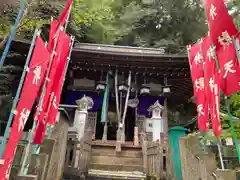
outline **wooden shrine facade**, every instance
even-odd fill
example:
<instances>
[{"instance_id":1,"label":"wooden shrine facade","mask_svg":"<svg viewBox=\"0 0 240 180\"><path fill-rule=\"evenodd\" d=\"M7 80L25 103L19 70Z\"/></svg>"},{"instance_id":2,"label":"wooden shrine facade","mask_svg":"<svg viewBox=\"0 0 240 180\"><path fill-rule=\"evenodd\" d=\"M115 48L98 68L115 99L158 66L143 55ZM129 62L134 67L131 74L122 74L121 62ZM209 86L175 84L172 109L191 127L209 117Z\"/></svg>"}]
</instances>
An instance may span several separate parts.
<instances>
[{"instance_id":1,"label":"wooden shrine facade","mask_svg":"<svg viewBox=\"0 0 240 180\"><path fill-rule=\"evenodd\" d=\"M117 69L121 75L121 73L127 75L130 70L132 72L133 78L137 77L138 84L143 84L145 79L147 83L162 85L164 85L164 79L167 78L168 85L171 85L171 94L168 98L168 105L173 106L184 103L192 97L193 91L188 62L186 53L182 55L172 54L165 54L163 49L158 49L131 47L93 44L75 43L71 58L71 62L69 66L65 84L65 90L67 86L71 88L74 79L85 78L96 81L99 81L102 73L105 74L110 70L114 71ZM18 65L23 67L30 44L29 42L19 41L15 41L12 45L11 52L5 64ZM159 87L159 91L153 92L157 95L161 95L161 91Z\"/></svg>"}]
</instances>

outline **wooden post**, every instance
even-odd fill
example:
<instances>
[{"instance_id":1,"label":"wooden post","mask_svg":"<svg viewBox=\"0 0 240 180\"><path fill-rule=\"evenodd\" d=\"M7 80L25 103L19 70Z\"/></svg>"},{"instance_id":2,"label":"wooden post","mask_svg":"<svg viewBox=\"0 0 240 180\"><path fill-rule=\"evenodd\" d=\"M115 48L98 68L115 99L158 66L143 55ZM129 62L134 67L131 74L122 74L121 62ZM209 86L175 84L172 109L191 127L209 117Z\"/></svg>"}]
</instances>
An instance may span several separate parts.
<instances>
[{"instance_id":1,"label":"wooden post","mask_svg":"<svg viewBox=\"0 0 240 180\"><path fill-rule=\"evenodd\" d=\"M168 111L167 102L167 98L165 98L164 105L164 109L163 116L164 124L163 122L164 126L164 132L167 136L168 132Z\"/></svg>"},{"instance_id":2,"label":"wooden post","mask_svg":"<svg viewBox=\"0 0 240 180\"><path fill-rule=\"evenodd\" d=\"M135 126L134 129L134 139L133 143L134 141L134 146L139 146L139 142L138 133L138 127Z\"/></svg>"},{"instance_id":3,"label":"wooden post","mask_svg":"<svg viewBox=\"0 0 240 180\"><path fill-rule=\"evenodd\" d=\"M128 82L128 87L127 94L126 96L124 109L122 119L123 126L122 131L122 143L125 143L125 121L127 110L130 93L131 85L131 71L129 71Z\"/></svg>"}]
</instances>

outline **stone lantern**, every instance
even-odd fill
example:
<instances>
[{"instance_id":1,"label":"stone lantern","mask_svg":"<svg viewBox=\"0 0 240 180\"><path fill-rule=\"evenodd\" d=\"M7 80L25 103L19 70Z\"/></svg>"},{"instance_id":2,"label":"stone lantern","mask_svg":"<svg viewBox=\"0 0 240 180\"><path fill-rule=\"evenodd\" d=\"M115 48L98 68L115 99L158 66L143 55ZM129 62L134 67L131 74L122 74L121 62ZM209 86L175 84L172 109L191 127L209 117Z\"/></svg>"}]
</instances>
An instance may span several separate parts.
<instances>
[{"instance_id":1,"label":"stone lantern","mask_svg":"<svg viewBox=\"0 0 240 180\"><path fill-rule=\"evenodd\" d=\"M89 97L84 95L81 99L77 100L76 103L78 106L78 107L75 112L74 123L73 129L74 128L77 132L79 141L84 136L85 126L87 120L88 110L92 108L94 104L93 99Z\"/></svg>"},{"instance_id":2,"label":"stone lantern","mask_svg":"<svg viewBox=\"0 0 240 180\"><path fill-rule=\"evenodd\" d=\"M78 104L78 109L81 111L87 111L93 107L94 103L92 99L92 98L89 97L84 95L81 99L77 100L76 101L77 106Z\"/></svg>"},{"instance_id":3,"label":"stone lantern","mask_svg":"<svg viewBox=\"0 0 240 180\"><path fill-rule=\"evenodd\" d=\"M160 119L163 117L161 115L164 108L159 102L158 99L155 103L148 108L148 112L152 112L152 116L151 119Z\"/></svg>"},{"instance_id":4,"label":"stone lantern","mask_svg":"<svg viewBox=\"0 0 240 180\"><path fill-rule=\"evenodd\" d=\"M155 103L148 108L148 112L151 112L152 113L152 117L150 119L151 123L152 121L152 125L153 141L161 140L160 139L160 133L164 133L164 119L162 118L162 114L164 107L160 104L158 100Z\"/></svg>"}]
</instances>

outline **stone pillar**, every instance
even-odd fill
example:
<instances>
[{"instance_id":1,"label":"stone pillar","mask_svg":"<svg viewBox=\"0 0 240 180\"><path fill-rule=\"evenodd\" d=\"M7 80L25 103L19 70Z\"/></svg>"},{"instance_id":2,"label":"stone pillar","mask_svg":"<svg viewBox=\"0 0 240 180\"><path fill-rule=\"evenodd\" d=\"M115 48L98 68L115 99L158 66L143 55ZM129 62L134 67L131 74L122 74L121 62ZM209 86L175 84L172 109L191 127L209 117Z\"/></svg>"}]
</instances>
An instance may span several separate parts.
<instances>
[{"instance_id":1,"label":"stone pillar","mask_svg":"<svg viewBox=\"0 0 240 180\"><path fill-rule=\"evenodd\" d=\"M45 139L43 143L40 148L40 154L44 153L48 155L48 164L46 168L47 173L44 179L45 180L49 180L62 179L63 172L65 161L65 160L67 145L68 129L69 125L66 118L62 116L61 116L58 123L56 123L53 129L52 136L53 139Z\"/></svg>"},{"instance_id":2,"label":"stone pillar","mask_svg":"<svg viewBox=\"0 0 240 180\"><path fill-rule=\"evenodd\" d=\"M88 117L88 110L92 108L93 106L93 100L89 97L84 95L81 99L77 100L76 103L78 106L78 107L75 112L74 122L73 127L70 127L69 130L70 133L74 133L77 137L77 140L80 141L85 135L85 127L87 123ZM77 148L76 146L75 150L72 164L74 168L77 168L79 165L80 150L76 149L79 148L80 144L76 144Z\"/></svg>"},{"instance_id":3,"label":"stone pillar","mask_svg":"<svg viewBox=\"0 0 240 180\"><path fill-rule=\"evenodd\" d=\"M160 142L161 136L160 138L160 133L164 133L165 131L164 125L164 121L162 117L161 116L162 112L164 108L163 107L159 102L160 101L156 101L153 105L149 107L148 111L153 113L151 118L152 122L152 129L153 137L153 141L157 141L158 139Z\"/></svg>"}]
</instances>

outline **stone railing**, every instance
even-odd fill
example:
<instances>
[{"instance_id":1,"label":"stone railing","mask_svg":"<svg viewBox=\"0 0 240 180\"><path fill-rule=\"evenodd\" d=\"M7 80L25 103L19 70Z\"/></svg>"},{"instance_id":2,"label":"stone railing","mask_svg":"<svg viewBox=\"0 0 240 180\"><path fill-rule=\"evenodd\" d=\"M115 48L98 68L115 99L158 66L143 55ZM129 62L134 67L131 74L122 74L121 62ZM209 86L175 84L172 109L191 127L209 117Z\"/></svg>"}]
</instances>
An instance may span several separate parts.
<instances>
[{"instance_id":1,"label":"stone railing","mask_svg":"<svg viewBox=\"0 0 240 180\"><path fill-rule=\"evenodd\" d=\"M143 154L144 168L145 172L149 178L150 177L159 179L171 179L172 169L171 159L168 143L168 138L162 134L161 135L161 139L160 141L152 142L147 142L143 137L145 136L142 136L142 146Z\"/></svg>"},{"instance_id":2,"label":"stone railing","mask_svg":"<svg viewBox=\"0 0 240 180\"><path fill-rule=\"evenodd\" d=\"M182 179L187 180L194 180L192 179L201 180L224 180L226 179L237 180L238 176L238 172L234 170L219 170L217 167L217 163L216 158L214 154L210 152L207 153L202 151L202 149L199 142L199 138L198 133L194 135L180 137L179 142L180 140L180 153L181 159L182 175Z\"/></svg>"},{"instance_id":3,"label":"stone railing","mask_svg":"<svg viewBox=\"0 0 240 180\"><path fill-rule=\"evenodd\" d=\"M65 160L65 156L67 144L68 128L68 122L62 115L58 122L53 129L52 135L52 139L45 138L43 142L40 146L38 155L33 153L33 145L31 146L29 156L28 154L27 169L27 175L18 175L19 169L22 165L22 159L23 159L22 155L26 148L26 144L19 144L16 153L14 160L15 170L13 167L10 174L13 175L14 179L21 180L57 180L62 179L63 171Z\"/></svg>"},{"instance_id":4,"label":"stone railing","mask_svg":"<svg viewBox=\"0 0 240 180\"><path fill-rule=\"evenodd\" d=\"M88 170L89 164L91 160L91 146L92 132L90 129L89 132L85 131L86 132L82 140L78 142L77 138L73 139L73 135L69 140L68 138L68 143L65 160L64 174L64 178L69 179L73 178L86 177Z\"/></svg>"}]
</instances>

